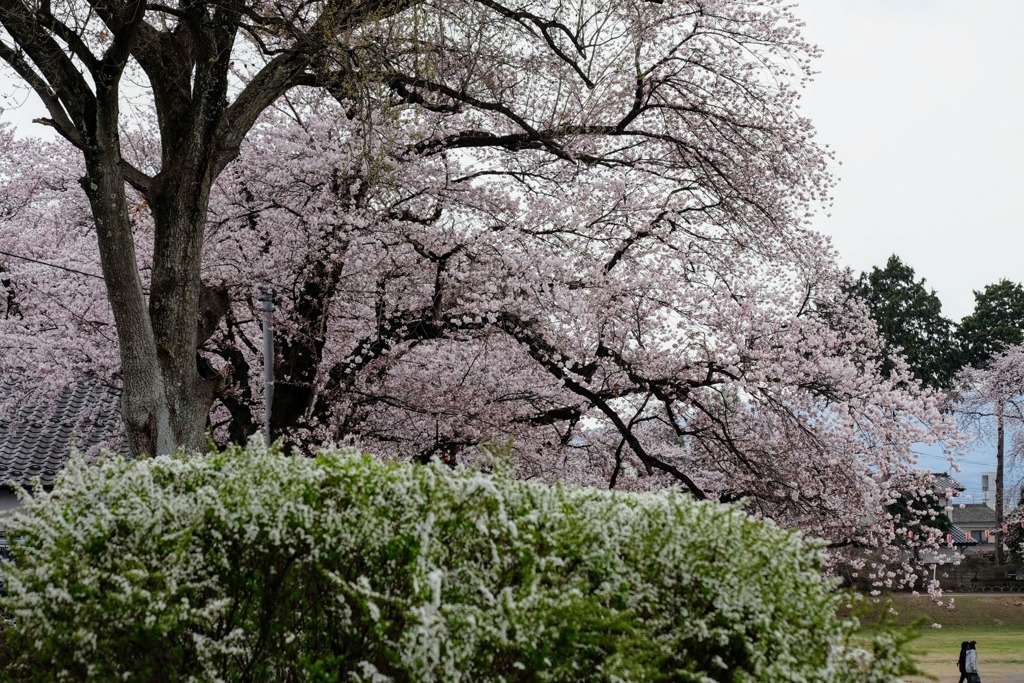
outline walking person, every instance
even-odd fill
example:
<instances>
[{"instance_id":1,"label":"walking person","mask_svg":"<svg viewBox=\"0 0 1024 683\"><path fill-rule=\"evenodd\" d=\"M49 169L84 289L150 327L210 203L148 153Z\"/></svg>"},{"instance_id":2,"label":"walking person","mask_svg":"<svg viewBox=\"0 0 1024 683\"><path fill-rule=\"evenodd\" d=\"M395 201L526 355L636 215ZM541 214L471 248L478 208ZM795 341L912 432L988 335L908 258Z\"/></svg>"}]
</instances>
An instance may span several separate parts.
<instances>
[{"instance_id":1,"label":"walking person","mask_svg":"<svg viewBox=\"0 0 1024 683\"><path fill-rule=\"evenodd\" d=\"M965 658L965 671L967 674L967 683L982 683L978 671L978 661L976 649L976 641L970 641L968 647Z\"/></svg>"},{"instance_id":2,"label":"walking person","mask_svg":"<svg viewBox=\"0 0 1024 683\"><path fill-rule=\"evenodd\" d=\"M967 674L965 666L966 656L970 644L969 641L962 641L960 653L959 654L957 666L960 673L960 677L957 683L967 683Z\"/></svg>"}]
</instances>

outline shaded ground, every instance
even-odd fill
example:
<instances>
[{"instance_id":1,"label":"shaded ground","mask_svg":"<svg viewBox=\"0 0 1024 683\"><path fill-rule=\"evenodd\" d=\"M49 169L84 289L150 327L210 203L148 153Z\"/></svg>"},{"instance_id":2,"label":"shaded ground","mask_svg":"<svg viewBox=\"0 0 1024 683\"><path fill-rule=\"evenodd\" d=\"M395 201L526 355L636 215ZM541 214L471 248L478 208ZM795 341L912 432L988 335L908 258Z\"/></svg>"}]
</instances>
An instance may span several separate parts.
<instances>
[{"instance_id":1,"label":"shaded ground","mask_svg":"<svg viewBox=\"0 0 1024 683\"><path fill-rule=\"evenodd\" d=\"M987 593L945 593L940 605L926 595L894 594L890 596L897 611L900 623L909 624L922 618L927 624L938 623L945 628L979 628L1024 627L1024 593Z\"/></svg>"}]
</instances>

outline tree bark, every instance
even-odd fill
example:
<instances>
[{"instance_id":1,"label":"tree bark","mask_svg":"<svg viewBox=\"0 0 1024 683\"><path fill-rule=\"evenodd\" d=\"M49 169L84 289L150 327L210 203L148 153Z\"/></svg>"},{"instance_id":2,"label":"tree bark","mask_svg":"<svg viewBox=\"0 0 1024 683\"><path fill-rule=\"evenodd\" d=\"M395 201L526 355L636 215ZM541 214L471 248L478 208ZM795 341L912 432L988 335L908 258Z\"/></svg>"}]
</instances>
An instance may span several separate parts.
<instances>
[{"instance_id":1,"label":"tree bark","mask_svg":"<svg viewBox=\"0 0 1024 683\"><path fill-rule=\"evenodd\" d=\"M122 411L132 453L165 454L180 448L202 449L213 392L213 381L200 377L196 357L201 287L200 272L203 227L211 180L195 173L167 173L149 195L155 224L154 267L148 304L139 276L125 189L125 180L119 166L119 141L116 129L103 124L103 119L116 120L116 111L107 114L100 109L95 143L84 149L87 172L82 181L95 218L104 278L118 331L124 389Z\"/></svg>"},{"instance_id":2,"label":"tree bark","mask_svg":"<svg viewBox=\"0 0 1024 683\"><path fill-rule=\"evenodd\" d=\"M85 154L87 171L81 182L89 199L95 220L102 267L107 293L117 327L122 371L122 412L130 447L133 453L157 454L173 451L175 445L171 438L171 416L165 401L163 376L156 359L156 341L138 271L130 221L127 211L124 180L117 167L115 141L107 136Z\"/></svg>"},{"instance_id":3,"label":"tree bark","mask_svg":"<svg viewBox=\"0 0 1024 683\"><path fill-rule=\"evenodd\" d=\"M169 174L151 198L155 228L154 257L149 308L156 341L155 353L164 382L164 392L171 417L170 425L174 444L193 451L202 448L215 386L214 381L200 376L196 360L199 324L204 314L200 306L202 286L200 274L202 245L206 210L211 182L194 173Z\"/></svg>"},{"instance_id":4,"label":"tree bark","mask_svg":"<svg viewBox=\"0 0 1024 683\"><path fill-rule=\"evenodd\" d=\"M156 336L147 309L146 298L139 275L131 222L127 207L126 184L121 162L119 126L119 84L122 68L115 67L97 70L96 94L91 106L82 109L93 117L81 121L80 131L87 174L80 180L93 212L105 285L117 328L122 369L122 412L132 453L169 453L177 446L171 437L173 417L165 398L165 383L156 356Z\"/></svg>"}]
</instances>

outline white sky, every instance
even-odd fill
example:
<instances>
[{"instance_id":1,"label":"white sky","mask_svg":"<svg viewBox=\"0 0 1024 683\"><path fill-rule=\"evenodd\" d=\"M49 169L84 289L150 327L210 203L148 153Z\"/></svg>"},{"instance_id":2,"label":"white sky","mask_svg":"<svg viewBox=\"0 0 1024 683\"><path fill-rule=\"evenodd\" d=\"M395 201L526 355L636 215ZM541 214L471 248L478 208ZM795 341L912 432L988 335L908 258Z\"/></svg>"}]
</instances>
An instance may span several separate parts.
<instances>
[{"instance_id":1,"label":"white sky","mask_svg":"<svg viewBox=\"0 0 1024 683\"><path fill-rule=\"evenodd\" d=\"M1020 226L1024 210L1024 139L1019 128L1024 120L1024 42L1019 35L1024 22L1024 1L1007 0L798 0L797 14L807 22L804 34L826 52L818 64L820 74L805 94L804 111L818 127L820 140L833 147L841 164L831 219L820 215L814 227L832 237L843 263L858 272L883 263L895 252L935 289L943 302L945 315L957 321L973 309L973 292L1004 277L1014 281L1024 281L1024 233Z\"/></svg>"},{"instance_id":2,"label":"white sky","mask_svg":"<svg viewBox=\"0 0 1024 683\"><path fill-rule=\"evenodd\" d=\"M833 148L841 164L831 217L819 216L814 227L831 236L843 263L858 272L882 265L893 252L914 268L943 301L945 314L956 321L973 310L973 291L1004 278L1024 282L1024 163L1024 73L1024 42L1018 33L1024 24L1024 1L1012 0L798 0L797 14L806 21L805 35L824 50L817 79L805 92L804 111L817 126L820 140ZM980 473L995 470L994 444L973 441L953 476L967 487L965 502L980 502ZM944 472L948 466L937 448L919 448L921 466ZM1021 482L1020 466L1007 472L1008 489Z\"/></svg>"},{"instance_id":3,"label":"white sky","mask_svg":"<svg viewBox=\"0 0 1024 683\"><path fill-rule=\"evenodd\" d=\"M814 227L831 236L843 263L858 272L883 264L895 252L937 291L947 316L957 321L973 309L973 291L1004 278L1024 282L1024 134L1024 42L1018 34L1024 23L1024 3L1019 0L979 0L969 3L946 0L798 0L797 14L806 21L805 35L824 50L817 79L805 92L803 110L817 126L820 140L833 148L841 165L831 217L819 216ZM963 502L981 502L980 473L995 470L994 444L976 440L970 444L954 477L967 487ZM939 448L921 447L919 465L939 472L948 468ZM1022 468L1008 467L1006 482L1008 490L1021 482ZM1009 493L1008 505L1016 503L1016 493Z\"/></svg>"}]
</instances>

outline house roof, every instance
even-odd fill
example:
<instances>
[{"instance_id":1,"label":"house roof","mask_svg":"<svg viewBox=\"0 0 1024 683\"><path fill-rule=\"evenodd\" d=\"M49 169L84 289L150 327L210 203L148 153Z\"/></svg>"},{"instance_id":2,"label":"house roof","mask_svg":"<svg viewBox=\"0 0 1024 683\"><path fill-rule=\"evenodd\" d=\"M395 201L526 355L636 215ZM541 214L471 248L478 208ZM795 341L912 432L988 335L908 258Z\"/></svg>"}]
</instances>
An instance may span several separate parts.
<instances>
[{"instance_id":1,"label":"house roof","mask_svg":"<svg viewBox=\"0 0 1024 683\"><path fill-rule=\"evenodd\" d=\"M965 487L946 473L936 473L932 472L932 489L938 493L943 494L947 490L951 490L954 497L964 491Z\"/></svg>"},{"instance_id":2,"label":"house roof","mask_svg":"<svg viewBox=\"0 0 1024 683\"><path fill-rule=\"evenodd\" d=\"M962 505L953 505L950 515L951 520L954 525L984 525L995 526L995 511L982 503L973 503Z\"/></svg>"},{"instance_id":3,"label":"house roof","mask_svg":"<svg viewBox=\"0 0 1024 683\"><path fill-rule=\"evenodd\" d=\"M119 392L92 380L81 380L63 390L50 400L16 402L0 412L0 487L6 487L12 481L21 486L29 486L37 477L43 486L51 486L69 457L72 447L84 452L117 437L121 431ZM0 381L0 394L8 396L15 392L25 393L24 388L14 383Z\"/></svg>"}]
</instances>

